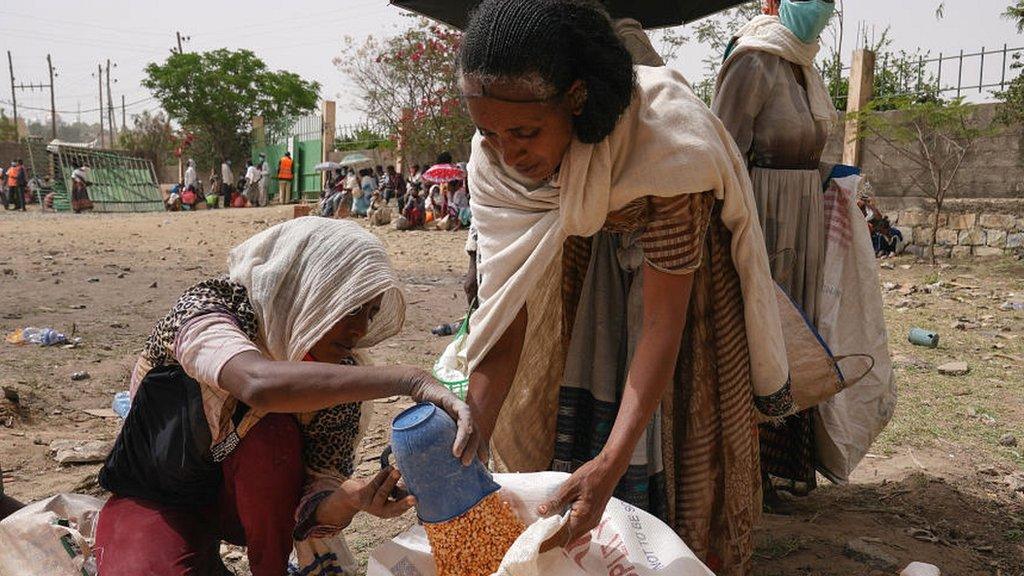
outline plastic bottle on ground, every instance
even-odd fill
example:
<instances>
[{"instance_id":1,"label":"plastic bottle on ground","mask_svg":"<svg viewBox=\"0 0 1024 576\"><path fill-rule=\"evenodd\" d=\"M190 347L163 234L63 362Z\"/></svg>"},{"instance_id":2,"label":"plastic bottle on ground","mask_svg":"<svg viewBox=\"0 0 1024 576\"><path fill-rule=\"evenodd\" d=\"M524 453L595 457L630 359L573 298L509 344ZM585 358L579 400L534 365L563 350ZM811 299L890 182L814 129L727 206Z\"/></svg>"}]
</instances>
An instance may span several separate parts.
<instances>
[{"instance_id":1,"label":"plastic bottle on ground","mask_svg":"<svg viewBox=\"0 0 1024 576\"><path fill-rule=\"evenodd\" d=\"M120 391L115 394L112 404L112 409L120 418L125 419L130 411L131 403L130 393L127 391Z\"/></svg>"}]
</instances>

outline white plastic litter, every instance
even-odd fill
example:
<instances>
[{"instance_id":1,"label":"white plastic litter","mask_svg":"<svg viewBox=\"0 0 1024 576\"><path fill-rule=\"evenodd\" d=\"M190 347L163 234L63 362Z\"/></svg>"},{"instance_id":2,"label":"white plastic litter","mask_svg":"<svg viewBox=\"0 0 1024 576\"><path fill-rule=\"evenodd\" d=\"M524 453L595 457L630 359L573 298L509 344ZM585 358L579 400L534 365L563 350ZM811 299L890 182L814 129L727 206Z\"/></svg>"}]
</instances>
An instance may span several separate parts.
<instances>
[{"instance_id":1,"label":"white plastic litter","mask_svg":"<svg viewBox=\"0 0 1024 576\"><path fill-rule=\"evenodd\" d=\"M0 524L0 576L95 576L96 568L92 552L95 525L104 502L91 496L76 494L59 494L49 498L30 504L4 519Z\"/></svg>"},{"instance_id":2,"label":"white plastic litter","mask_svg":"<svg viewBox=\"0 0 1024 576\"><path fill-rule=\"evenodd\" d=\"M939 568L931 564L919 562L911 562L900 574L900 576L942 576Z\"/></svg>"}]
</instances>

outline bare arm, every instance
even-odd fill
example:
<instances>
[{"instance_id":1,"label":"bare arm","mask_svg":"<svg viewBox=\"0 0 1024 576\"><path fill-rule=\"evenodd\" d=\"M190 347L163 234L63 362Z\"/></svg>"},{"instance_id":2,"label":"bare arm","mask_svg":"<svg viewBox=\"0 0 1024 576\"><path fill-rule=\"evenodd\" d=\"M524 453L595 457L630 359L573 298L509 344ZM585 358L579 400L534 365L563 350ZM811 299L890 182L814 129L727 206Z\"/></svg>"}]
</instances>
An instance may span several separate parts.
<instances>
[{"instance_id":1,"label":"bare arm","mask_svg":"<svg viewBox=\"0 0 1024 576\"><path fill-rule=\"evenodd\" d=\"M624 473L629 464L634 448L660 402L667 386L673 379L693 283L693 274L681 275L666 273L645 264L643 275L643 329L627 377L619 410L611 433L602 454L613 463L614 469Z\"/></svg>"},{"instance_id":2,"label":"bare arm","mask_svg":"<svg viewBox=\"0 0 1024 576\"><path fill-rule=\"evenodd\" d=\"M485 447L493 431L502 406L512 384L520 361L528 319L525 305L515 319L470 377L467 399L478 433L481 445ZM463 456L463 461L473 456L473 450L468 450ZM471 444L467 448L480 448Z\"/></svg>"},{"instance_id":3,"label":"bare arm","mask_svg":"<svg viewBox=\"0 0 1024 576\"><path fill-rule=\"evenodd\" d=\"M628 467L635 447L673 377L684 328L693 279L693 274L678 275L666 273L645 264L643 271L643 310L642 332L630 366L617 416L608 440L599 455L579 468L561 487L555 498L539 507L538 512L543 515L562 513L567 506L572 506L570 520L553 536L540 547L542 552L556 546L565 545L596 527L616 486Z\"/></svg>"},{"instance_id":4,"label":"bare arm","mask_svg":"<svg viewBox=\"0 0 1024 576\"><path fill-rule=\"evenodd\" d=\"M268 360L254 350L237 355L225 364L220 374L220 385L233 396L253 408L267 412L292 413L313 411L351 402L363 401L397 395L409 395L425 374L414 368L398 366L349 366L316 362L292 362Z\"/></svg>"}]
</instances>

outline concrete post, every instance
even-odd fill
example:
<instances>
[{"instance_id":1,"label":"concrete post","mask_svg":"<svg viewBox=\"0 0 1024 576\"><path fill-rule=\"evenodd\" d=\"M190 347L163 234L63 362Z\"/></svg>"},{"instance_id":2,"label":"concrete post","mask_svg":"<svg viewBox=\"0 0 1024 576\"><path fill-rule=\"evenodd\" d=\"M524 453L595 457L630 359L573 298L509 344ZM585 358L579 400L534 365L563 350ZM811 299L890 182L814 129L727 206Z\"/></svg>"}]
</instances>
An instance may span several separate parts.
<instances>
[{"instance_id":1,"label":"concrete post","mask_svg":"<svg viewBox=\"0 0 1024 576\"><path fill-rule=\"evenodd\" d=\"M333 150L336 135L335 131L336 113L336 105L334 101L324 100L322 110L322 131L321 162L328 161L330 152ZM327 185L328 172L325 171L321 173L321 187L322 189Z\"/></svg>"},{"instance_id":2,"label":"concrete post","mask_svg":"<svg viewBox=\"0 0 1024 576\"><path fill-rule=\"evenodd\" d=\"M868 103L873 95L875 56L873 51L865 49L858 49L854 51L849 80L847 111L843 155L843 163L852 166L860 166L862 153L862 143L859 132L859 127L855 117L857 112L861 111Z\"/></svg>"}]
</instances>

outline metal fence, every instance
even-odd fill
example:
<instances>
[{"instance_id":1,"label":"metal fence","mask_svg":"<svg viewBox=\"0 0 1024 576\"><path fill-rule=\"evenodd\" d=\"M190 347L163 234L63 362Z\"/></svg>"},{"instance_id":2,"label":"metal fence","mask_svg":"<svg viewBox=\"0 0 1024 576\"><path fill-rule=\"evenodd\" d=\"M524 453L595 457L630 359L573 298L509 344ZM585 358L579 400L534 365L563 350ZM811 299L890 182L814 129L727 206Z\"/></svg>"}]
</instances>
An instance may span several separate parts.
<instances>
[{"instance_id":1,"label":"metal fence","mask_svg":"<svg viewBox=\"0 0 1024 576\"><path fill-rule=\"evenodd\" d=\"M1018 59L1024 57L1024 47L1013 47L1005 43L1002 47L991 49L985 47L973 52L962 50L952 54L941 52L934 57L929 54L913 56L889 53L879 55L875 64L875 84L874 99L929 96L966 99L979 102L994 100L997 92L1003 91L1021 72ZM838 109L845 110L848 94L849 66L844 66L837 78L831 82L832 97Z\"/></svg>"},{"instance_id":2,"label":"metal fence","mask_svg":"<svg viewBox=\"0 0 1024 576\"><path fill-rule=\"evenodd\" d=\"M164 209L163 199L152 162L115 151L94 149L76 146L48 145L41 142L26 142L31 172L36 186L31 186L38 202L42 204L44 195L53 192L53 208L58 211L71 211L72 174L76 167L88 167L89 195L97 212L143 212L160 211Z\"/></svg>"}]
</instances>

